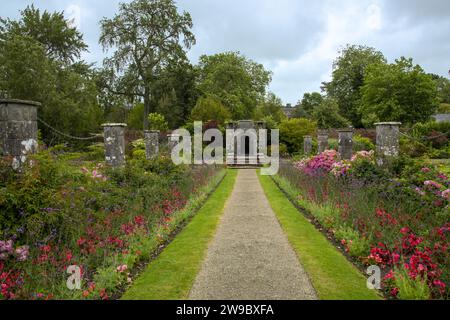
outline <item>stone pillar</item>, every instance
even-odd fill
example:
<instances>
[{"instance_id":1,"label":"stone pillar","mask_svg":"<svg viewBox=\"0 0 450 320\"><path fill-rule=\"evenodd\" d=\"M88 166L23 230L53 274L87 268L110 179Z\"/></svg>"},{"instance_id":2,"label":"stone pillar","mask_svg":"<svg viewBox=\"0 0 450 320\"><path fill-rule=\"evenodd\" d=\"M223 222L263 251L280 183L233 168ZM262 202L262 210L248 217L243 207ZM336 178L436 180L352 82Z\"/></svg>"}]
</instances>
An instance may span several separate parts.
<instances>
[{"instance_id":1,"label":"stone pillar","mask_svg":"<svg viewBox=\"0 0 450 320\"><path fill-rule=\"evenodd\" d=\"M313 141L311 136L305 136L303 137L304 141L304 154L306 155L310 155L312 153Z\"/></svg>"},{"instance_id":2,"label":"stone pillar","mask_svg":"<svg viewBox=\"0 0 450 320\"><path fill-rule=\"evenodd\" d=\"M400 130L399 130L401 123L399 122L385 122L381 123L376 123L376 150L377 164L380 166L384 166L388 165L391 160L399 156L399 136Z\"/></svg>"},{"instance_id":3,"label":"stone pillar","mask_svg":"<svg viewBox=\"0 0 450 320\"><path fill-rule=\"evenodd\" d=\"M151 130L147 130L145 131L144 132L144 137L146 153L146 158L148 159L152 159L157 157L159 152L159 131Z\"/></svg>"},{"instance_id":4,"label":"stone pillar","mask_svg":"<svg viewBox=\"0 0 450 320\"><path fill-rule=\"evenodd\" d=\"M319 130L317 140L318 138L318 154L320 154L327 150L329 146L328 143L329 134L328 136L328 130Z\"/></svg>"},{"instance_id":5,"label":"stone pillar","mask_svg":"<svg viewBox=\"0 0 450 320\"><path fill-rule=\"evenodd\" d=\"M258 121L256 123L258 142L258 146L257 163L260 164L265 164L266 162L266 156L268 155L267 151L268 139L268 131L266 128L266 122L264 121Z\"/></svg>"},{"instance_id":6,"label":"stone pillar","mask_svg":"<svg viewBox=\"0 0 450 320\"><path fill-rule=\"evenodd\" d=\"M342 160L351 160L351 159L353 155L353 130L351 129L348 129L344 130L338 130L339 139L338 137L339 146L338 153L339 151L341 161Z\"/></svg>"},{"instance_id":7,"label":"stone pillar","mask_svg":"<svg viewBox=\"0 0 450 320\"><path fill-rule=\"evenodd\" d=\"M169 134L168 137L168 143L169 153L171 153L173 149L178 143L180 140L180 135L178 134Z\"/></svg>"},{"instance_id":8,"label":"stone pillar","mask_svg":"<svg viewBox=\"0 0 450 320\"><path fill-rule=\"evenodd\" d=\"M105 154L105 158L107 165L114 167L122 167L125 163L125 129L127 125L122 123L108 123L101 126L104 128Z\"/></svg>"},{"instance_id":9,"label":"stone pillar","mask_svg":"<svg viewBox=\"0 0 450 320\"><path fill-rule=\"evenodd\" d=\"M8 99L0 99L0 156L12 156L12 167L16 170L20 169L27 159L27 154L32 154L37 152L38 144L37 107L41 105L37 102Z\"/></svg>"},{"instance_id":10,"label":"stone pillar","mask_svg":"<svg viewBox=\"0 0 450 320\"><path fill-rule=\"evenodd\" d=\"M226 134L226 139L225 137L226 143L226 163L229 164L234 164L235 160L235 155L237 151L236 148L236 139L230 139L233 137ZM235 130L236 128L236 122L227 122L226 125L226 129L229 130Z\"/></svg>"}]
</instances>

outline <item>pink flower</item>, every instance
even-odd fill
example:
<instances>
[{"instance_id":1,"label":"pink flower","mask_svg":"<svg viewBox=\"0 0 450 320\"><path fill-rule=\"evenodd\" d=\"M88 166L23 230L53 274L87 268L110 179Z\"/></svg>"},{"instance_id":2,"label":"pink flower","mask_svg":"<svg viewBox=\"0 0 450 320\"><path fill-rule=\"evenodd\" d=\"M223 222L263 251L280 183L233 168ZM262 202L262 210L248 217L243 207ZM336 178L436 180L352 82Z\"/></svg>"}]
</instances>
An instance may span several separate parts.
<instances>
[{"instance_id":1,"label":"pink flower","mask_svg":"<svg viewBox=\"0 0 450 320\"><path fill-rule=\"evenodd\" d=\"M425 196L426 194L422 189L417 187L415 190L417 194L419 194L421 196Z\"/></svg>"},{"instance_id":2,"label":"pink flower","mask_svg":"<svg viewBox=\"0 0 450 320\"><path fill-rule=\"evenodd\" d=\"M424 169L423 167L421 171L424 173L428 173L431 172L431 169L426 167Z\"/></svg>"},{"instance_id":3,"label":"pink flower","mask_svg":"<svg viewBox=\"0 0 450 320\"><path fill-rule=\"evenodd\" d=\"M128 268L127 265L121 265L117 267L117 272L121 273L125 272Z\"/></svg>"},{"instance_id":4,"label":"pink flower","mask_svg":"<svg viewBox=\"0 0 450 320\"><path fill-rule=\"evenodd\" d=\"M448 189L442 192L442 197L446 199L449 199L450 195L450 189Z\"/></svg>"},{"instance_id":5,"label":"pink flower","mask_svg":"<svg viewBox=\"0 0 450 320\"><path fill-rule=\"evenodd\" d=\"M437 189L441 189L443 186L440 184L434 181L428 180L429 181L425 181L424 184L426 186L431 186Z\"/></svg>"},{"instance_id":6,"label":"pink flower","mask_svg":"<svg viewBox=\"0 0 450 320\"><path fill-rule=\"evenodd\" d=\"M27 246L21 246L23 247L16 248L15 253L17 260L20 262L26 261L28 259L29 251L29 247Z\"/></svg>"},{"instance_id":7,"label":"pink flower","mask_svg":"<svg viewBox=\"0 0 450 320\"><path fill-rule=\"evenodd\" d=\"M399 289L397 288L393 288L390 293L391 293L391 296L396 297L398 295L399 291Z\"/></svg>"}]
</instances>

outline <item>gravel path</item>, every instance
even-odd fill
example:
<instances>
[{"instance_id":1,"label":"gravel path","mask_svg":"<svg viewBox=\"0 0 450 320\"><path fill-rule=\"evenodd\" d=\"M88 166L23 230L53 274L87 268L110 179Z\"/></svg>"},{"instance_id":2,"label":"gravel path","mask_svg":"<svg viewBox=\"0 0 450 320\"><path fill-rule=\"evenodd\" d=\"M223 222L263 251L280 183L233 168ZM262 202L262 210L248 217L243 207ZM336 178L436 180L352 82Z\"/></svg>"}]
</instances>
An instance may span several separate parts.
<instances>
[{"instance_id":1,"label":"gravel path","mask_svg":"<svg viewBox=\"0 0 450 320\"><path fill-rule=\"evenodd\" d=\"M206 259L190 293L190 299L205 300L306 300L317 299L316 293L280 225L268 201L260 184L255 170L240 170L231 196L227 202L223 216L214 239L209 247Z\"/></svg>"}]
</instances>

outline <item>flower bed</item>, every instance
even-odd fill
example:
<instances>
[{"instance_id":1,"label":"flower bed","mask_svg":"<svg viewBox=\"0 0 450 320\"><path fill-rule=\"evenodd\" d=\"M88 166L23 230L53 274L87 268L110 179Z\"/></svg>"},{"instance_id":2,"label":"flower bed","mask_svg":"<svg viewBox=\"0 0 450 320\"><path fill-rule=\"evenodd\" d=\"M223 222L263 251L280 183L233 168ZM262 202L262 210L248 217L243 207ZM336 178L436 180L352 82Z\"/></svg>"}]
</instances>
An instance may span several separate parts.
<instances>
[{"instance_id":1,"label":"flower bed","mask_svg":"<svg viewBox=\"0 0 450 320\"><path fill-rule=\"evenodd\" d=\"M66 161L67 156L57 155L51 152L44 152L33 158L34 165L20 174L9 170L7 164L0 165L1 184L0 189L0 299L109 299L121 287L132 281L131 272L138 262L148 260L155 250L167 241L176 229L190 217L224 175L224 169L212 166L180 167L174 166L169 158L164 156L151 161L133 159L122 169L109 169L98 163ZM69 290L67 283L71 266L78 266L82 272L81 290Z\"/></svg>"},{"instance_id":2,"label":"flower bed","mask_svg":"<svg viewBox=\"0 0 450 320\"><path fill-rule=\"evenodd\" d=\"M448 250L450 230L449 207L450 181L446 175L420 161L399 161L393 167L390 173L377 167L373 158L373 153L359 152L349 161L339 161L337 153L331 150L320 155L291 164L282 165L279 175L276 179L292 191L288 193L301 205L307 208L341 245L347 253L366 265L379 265L383 273L383 290L393 298L410 299L449 298L449 273Z\"/></svg>"}]
</instances>

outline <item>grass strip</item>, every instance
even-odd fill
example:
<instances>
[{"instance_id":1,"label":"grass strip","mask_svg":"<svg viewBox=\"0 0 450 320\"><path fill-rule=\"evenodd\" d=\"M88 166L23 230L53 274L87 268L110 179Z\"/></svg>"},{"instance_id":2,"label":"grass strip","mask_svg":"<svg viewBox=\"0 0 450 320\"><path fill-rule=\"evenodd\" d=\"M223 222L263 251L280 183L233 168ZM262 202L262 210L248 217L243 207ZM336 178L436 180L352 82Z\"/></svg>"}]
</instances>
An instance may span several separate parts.
<instances>
[{"instance_id":1,"label":"grass strip","mask_svg":"<svg viewBox=\"0 0 450 320\"><path fill-rule=\"evenodd\" d=\"M367 288L366 283L366 279L322 234L301 214L276 185L269 176L260 176L259 177L265 193L283 229L287 235L290 242L300 259L302 264L309 275L313 285L320 299L325 300L377 300L381 298L377 292Z\"/></svg>"},{"instance_id":2,"label":"grass strip","mask_svg":"<svg viewBox=\"0 0 450 320\"><path fill-rule=\"evenodd\" d=\"M214 235L226 202L232 191L237 175L237 170L229 170L226 176L219 186L192 220L186 227L160 255L152 262L147 267L143 273L126 292L122 297L122 300L180 300L187 299L191 288L200 269L206 253L208 246Z\"/></svg>"}]
</instances>

